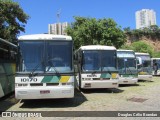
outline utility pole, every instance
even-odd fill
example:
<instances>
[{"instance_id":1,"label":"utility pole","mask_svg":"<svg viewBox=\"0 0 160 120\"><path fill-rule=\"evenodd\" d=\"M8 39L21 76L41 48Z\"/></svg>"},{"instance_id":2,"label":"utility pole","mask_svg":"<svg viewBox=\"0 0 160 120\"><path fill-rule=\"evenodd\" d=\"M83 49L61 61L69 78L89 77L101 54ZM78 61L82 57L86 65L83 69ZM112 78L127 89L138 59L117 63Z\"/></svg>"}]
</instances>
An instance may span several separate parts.
<instances>
[{"instance_id":1,"label":"utility pole","mask_svg":"<svg viewBox=\"0 0 160 120\"><path fill-rule=\"evenodd\" d=\"M56 16L57 14L57 25L56 23L57 31L56 29L57 33L57 34L61 34L61 28L60 19L61 9L58 10Z\"/></svg>"},{"instance_id":2,"label":"utility pole","mask_svg":"<svg viewBox=\"0 0 160 120\"><path fill-rule=\"evenodd\" d=\"M61 10L60 8L57 13L57 23L61 22L60 21L60 18Z\"/></svg>"}]
</instances>

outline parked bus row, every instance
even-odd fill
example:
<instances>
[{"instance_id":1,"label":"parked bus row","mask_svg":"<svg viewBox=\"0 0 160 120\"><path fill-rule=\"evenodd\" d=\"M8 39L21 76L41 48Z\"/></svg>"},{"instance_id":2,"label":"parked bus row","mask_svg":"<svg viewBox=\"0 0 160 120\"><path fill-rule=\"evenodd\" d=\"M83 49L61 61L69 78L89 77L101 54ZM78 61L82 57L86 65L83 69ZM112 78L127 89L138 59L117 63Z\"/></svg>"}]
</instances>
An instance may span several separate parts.
<instances>
[{"instance_id":1,"label":"parked bus row","mask_svg":"<svg viewBox=\"0 0 160 120\"><path fill-rule=\"evenodd\" d=\"M71 37L62 35L40 34L35 35L25 35L18 38L19 55L18 56L18 67L15 78L15 97L18 99L34 99L57 98L70 98L74 97L74 90L75 86L82 89L103 88L118 88L119 84L136 84L138 81L138 79L147 80L152 80L152 74L151 59L148 53L136 53L131 50L117 50L115 47L111 46L94 45L82 46L77 50L73 53L73 42Z\"/></svg>"},{"instance_id":2,"label":"parked bus row","mask_svg":"<svg viewBox=\"0 0 160 120\"><path fill-rule=\"evenodd\" d=\"M75 53L75 58L76 64L75 62L76 80L77 85L78 83L79 88L85 89L98 88L118 88L119 83L120 84L135 84L140 80L146 80L150 81L152 80L152 76L151 59L148 53L136 53L132 50L116 50L116 48L112 46L89 45L90 46L83 46L78 49Z\"/></svg>"}]
</instances>

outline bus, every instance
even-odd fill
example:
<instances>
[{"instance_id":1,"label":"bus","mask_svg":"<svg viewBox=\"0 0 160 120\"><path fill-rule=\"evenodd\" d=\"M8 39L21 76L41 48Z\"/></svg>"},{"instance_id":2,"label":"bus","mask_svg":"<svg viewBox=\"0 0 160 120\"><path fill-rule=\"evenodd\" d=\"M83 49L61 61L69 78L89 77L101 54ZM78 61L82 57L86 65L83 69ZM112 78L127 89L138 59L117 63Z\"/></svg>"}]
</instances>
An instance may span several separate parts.
<instances>
[{"instance_id":1,"label":"bus","mask_svg":"<svg viewBox=\"0 0 160 120\"><path fill-rule=\"evenodd\" d=\"M86 46L81 46L75 53L75 62L76 60L75 70L76 74L77 84L78 89L84 89L101 88L118 88L118 84L119 76L117 68L116 59L116 48L112 46L93 45L88 45Z\"/></svg>"},{"instance_id":2,"label":"bus","mask_svg":"<svg viewBox=\"0 0 160 120\"><path fill-rule=\"evenodd\" d=\"M16 72L15 83L15 95L16 99L39 99L60 98L73 98L74 96L74 83L73 50L73 42L71 37L69 36L62 35L42 34L34 34L32 35L24 35L19 37L18 40L19 49L20 49L21 58L20 62L21 68L20 70Z\"/></svg>"},{"instance_id":3,"label":"bus","mask_svg":"<svg viewBox=\"0 0 160 120\"><path fill-rule=\"evenodd\" d=\"M142 53L136 52L135 54L137 59L137 63L138 75L138 80L142 80L151 81L152 79L152 74L151 59L149 53Z\"/></svg>"},{"instance_id":4,"label":"bus","mask_svg":"<svg viewBox=\"0 0 160 120\"><path fill-rule=\"evenodd\" d=\"M119 75L120 75L119 80L119 84L137 84L138 80L138 73L136 63L136 59L135 52L132 50L117 50L117 60Z\"/></svg>"},{"instance_id":5,"label":"bus","mask_svg":"<svg viewBox=\"0 0 160 120\"><path fill-rule=\"evenodd\" d=\"M14 44L5 40L0 38L0 98L14 91L14 79L16 71L16 65L17 59L16 61L17 52L18 48L17 45Z\"/></svg>"},{"instance_id":6,"label":"bus","mask_svg":"<svg viewBox=\"0 0 160 120\"><path fill-rule=\"evenodd\" d=\"M151 63L153 68L152 75L160 75L160 58L151 58ZM156 72L156 70L157 70L157 71Z\"/></svg>"}]
</instances>

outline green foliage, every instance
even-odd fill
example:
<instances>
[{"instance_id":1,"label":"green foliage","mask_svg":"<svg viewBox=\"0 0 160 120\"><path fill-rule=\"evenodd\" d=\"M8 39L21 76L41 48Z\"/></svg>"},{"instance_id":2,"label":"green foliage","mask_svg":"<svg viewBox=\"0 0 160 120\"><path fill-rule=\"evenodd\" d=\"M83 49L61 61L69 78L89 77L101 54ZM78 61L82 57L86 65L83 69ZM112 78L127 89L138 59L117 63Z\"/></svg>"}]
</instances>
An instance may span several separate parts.
<instances>
[{"instance_id":1,"label":"green foliage","mask_svg":"<svg viewBox=\"0 0 160 120\"><path fill-rule=\"evenodd\" d=\"M156 58L160 58L160 52L153 52L153 53L152 57Z\"/></svg>"},{"instance_id":2,"label":"green foliage","mask_svg":"<svg viewBox=\"0 0 160 120\"><path fill-rule=\"evenodd\" d=\"M129 50L133 50L133 47L130 45L123 45L119 48L122 49Z\"/></svg>"},{"instance_id":3,"label":"green foliage","mask_svg":"<svg viewBox=\"0 0 160 120\"><path fill-rule=\"evenodd\" d=\"M120 48L125 49L130 49L135 51L136 52L140 52L149 53L152 57L154 53L153 50L153 48L149 45L142 41L137 41L139 42L134 42L130 45L124 45Z\"/></svg>"},{"instance_id":4,"label":"green foliage","mask_svg":"<svg viewBox=\"0 0 160 120\"><path fill-rule=\"evenodd\" d=\"M160 40L160 27L159 27L156 25L152 25L152 26L141 29L135 29L131 30L129 27L125 28L124 29L124 33L130 38L128 39L132 41L130 42L134 42L130 45L132 46L129 46L125 45L121 47L123 48L127 48L135 50L139 52L146 52L151 53L149 54L153 57L160 57L160 52L156 52L154 51L153 53L153 48L149 45L141 41L138 40L140 40L144 37L143 36L149 39L154 40ZM140 42L135 42L135 41L139 41Z\"/></svg>"},{"instance_id":5,"label":"green foliage","mask_svg":"<svg viewBox=\"0 0 160 120\"><path fill-rule=\"evenodd\" d=\"M67 34L73 37L74 43L76 49L83 45L96 45L98 44L103 45L107 45L112 46L112 45L118 48L122 46L125 42L126 41L125 39L126 37L122 30L121 31L120 27L117 27L117 25L115 21L111 19L98 19L98 20L95 18L75 17L75 22L71 23L71 24L66 30Z\"/></svg>"},{"instance_id":6,"label":"green foliage","mask_svg":"<svg viewBox=\"0 0 160 120\"><path fill-rule=\"evenodd\" d=\"M131 30L129 27L125 28L124 27L124 31L126 34L127 35L132 39L135 40L139 40L144 36L148 38L155 39L156 39L160 40L160 27L159 27L156 25L151 25L153 26L142 28L144 29L135 29Z\"/></svg>"},{"instance_id":7,"label":"green foliage","mask_svg":"<svg viewBox=\"0 0 160 120\"><path fill-rule=\"evenodd\" d=\"M15 39L16 41L17 36L21 31L23 32L26 30L24 29L25 25L23 24L26 24L28 19L29 18L27 14L25 14L21 7L20 7L18 3L14 2L11 0L0 0L0 38L2 38L11 41L9 42L14 42Z\"/></svg>"},{"instance_id":8,"label":"green foliage","mask_svg":"<svg viewBox=\"0 0 160 120\"><path fill-rule=\"evenodd\" d=\"M133 50L136 52L140 52L149 53L152 57L153 49L150 45L149 45L142 41L140 41L132 43Z\"/></svg>"}]
</instances>

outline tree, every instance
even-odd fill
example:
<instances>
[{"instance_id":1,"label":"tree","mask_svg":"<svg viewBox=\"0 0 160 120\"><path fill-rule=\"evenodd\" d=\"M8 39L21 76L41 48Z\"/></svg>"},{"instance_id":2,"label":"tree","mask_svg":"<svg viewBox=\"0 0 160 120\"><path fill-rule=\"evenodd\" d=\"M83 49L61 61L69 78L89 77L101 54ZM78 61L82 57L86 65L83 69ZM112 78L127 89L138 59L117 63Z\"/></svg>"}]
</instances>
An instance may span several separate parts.
<instances>
[{"instance_id":1,"label":"tree","mask_svg":"<svg viewBox=\"0 0 160 120\"><path fill-rule=\"evenodd\" d=\"M153 39L157 39L160 40L160 27L159 27L156 25L152 25L149 27L145 27L142 29L135 29L131 30L129 27L125 28L124 29L125 34L129 37L131 38L135 38L132 40L139 40L143 37L145 36L145 37Z\"/></svg>"},{"instance_id":2,"label":"tree","mask_svg":"<svg viewBox=\"0 0 160 120\"><path fill-rule=\"evenodd\" d=\"M153 53L153 48L148 44L142 41L137 41L139 42L134 42L130 45L133 46L131 48L136 52L140 52L149 53L152 57Z\"/></svg>"},{"instance_id":3,"label":"tree","mask_svg":"<svg viewBox=\"0 0 160 120\"><path fill-rule=\"evenodd\" d=\"M83 45L96 45L98 44L103 45L107 45L112 46L112 45L118 48L124 44L126 40L126 37L122 30L121 31L120 27L117 27L117 25L115 21L111 19L98 19L98 20L95 18L75 17L75 22L71 23L70 26L68 26L66 30L67 34L72 36L74 41L75 47L76 49Z\"/></svg>"},{"instance_id":4,"label":"tree","mask_svg":"<svg viewBox=\"0 0 160 120\"><path fill-rule=\"evenodd\" d=\"M130 45L124 44L126 45L123 45L119 48L122 49L129 50L133 50L134 48Z\"/></svg>"},{"instance_id":5,"label":"tree","mask_svg":"<svg viewBox=\"0 0 160 120\"><path fill-rule=\"evenodd\" d=\"M134 42L130 45L124 45L120 48L123 49L127 49L134 50L136 52L141 52L148 53L152 56L154 56L154 52L152 51L154 51L152 47L148 44L142 41L137 41L139 42Z\"/></svg>"},{"instance_id":6,"label":"tree","mask_svg":"<svg viewBox=\"0 0 160 120\"><path fill-rule=\"evenodd\" d=\"M25 30L25 25L23 24L26 24L29 17L27 14L25 14L21 7L20 7L18 3L14 2L11 0L0 0L0 38L6 39L7 40L11 42L14 42L16 40L17 36L21 31L24 32Z\"/></svg>"},{"instance_id":7,"label":"tree","mask_svg":"<svg viewBox=\"0 0 160 120\"><path fill-rule=\"evenodd\" d=\"M157 51L153 52L153 53L152 57L159 58L160 58L160 51Z\"/></svg>"}]
</instances>

